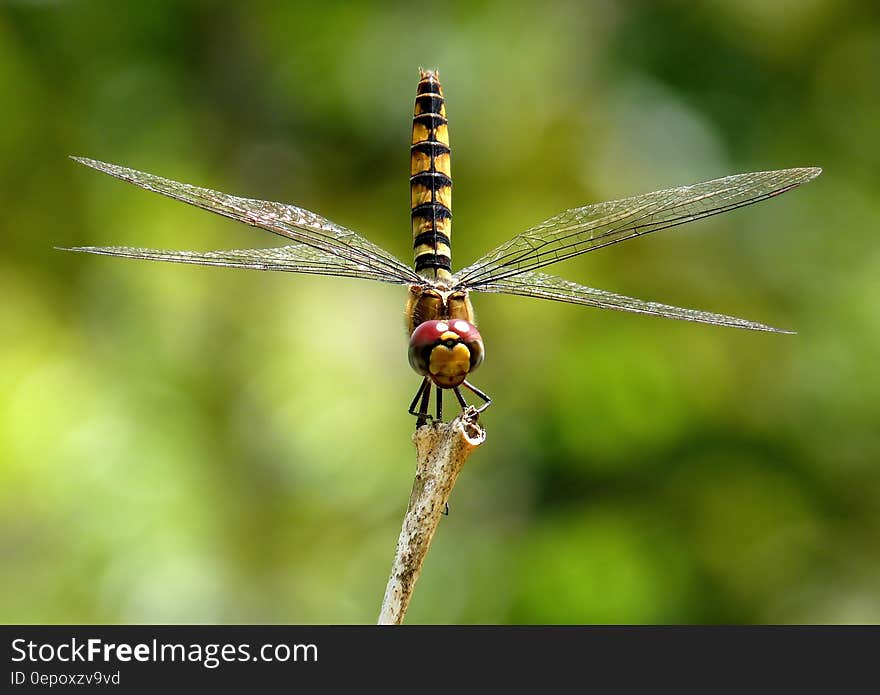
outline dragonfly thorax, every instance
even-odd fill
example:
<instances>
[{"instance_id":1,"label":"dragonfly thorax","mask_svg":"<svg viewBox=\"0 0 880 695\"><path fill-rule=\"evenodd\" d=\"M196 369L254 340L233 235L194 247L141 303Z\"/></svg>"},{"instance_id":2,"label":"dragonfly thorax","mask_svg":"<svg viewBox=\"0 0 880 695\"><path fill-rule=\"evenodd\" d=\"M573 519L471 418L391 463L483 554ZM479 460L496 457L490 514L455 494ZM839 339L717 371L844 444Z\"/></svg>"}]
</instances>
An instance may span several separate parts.
<instances>
[{"instance_id":1,"label":"dragonfly thorax","mask_svg":"<svg viewBox=\"0 0 880 695\"><path fill-rule=\"evenodd\" d=\"M418 326L427 321L441 321L459 319L466 321L471 324L475 322L473 308L469 298L467 290L458 289L454 290L448 290L436 285L414 285L409 286L409 294L405 310L405 319L408 333L412 334Z\"/></svg>"}]
</instances>

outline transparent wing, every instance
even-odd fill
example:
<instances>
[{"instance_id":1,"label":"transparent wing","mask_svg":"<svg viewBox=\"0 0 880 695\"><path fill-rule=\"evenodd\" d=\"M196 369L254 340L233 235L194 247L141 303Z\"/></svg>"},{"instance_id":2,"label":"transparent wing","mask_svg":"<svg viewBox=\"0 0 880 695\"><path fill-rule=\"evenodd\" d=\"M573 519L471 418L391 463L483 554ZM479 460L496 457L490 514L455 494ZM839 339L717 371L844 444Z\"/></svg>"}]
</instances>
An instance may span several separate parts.
<instances>
[{"instance_id":1,"label":"transparent wing","mask_svg":"<svg viewBox=\"0 0 880 695\"><path fill-rule=\"evenodd\" d=\"M90 159L73 157L78 162L145 189L266 230L293 240L298 246L284 248L291 264L304 263L305 267L324 268L324 270L302 270L297 272L320 272L324 274L362 276L403 284L423 281L412 269L388 252L352 231L310 211L289 204L238 197L178 182L135 170ZM83 247L85 251L141 258L157 258L156 253L168 256L160 259L196 263L199 255L209 259L209 254L142 250L108 249L101 251ZM232 259L247 258L245 262L233 261L226 264L235 267L255 267L260 261L252 256L269 252L268 265L280 261L276 250L257 249L252 251L210 252L220 254L233 254ZM309 248L319 253L311 255L301 247ZM203 262L208 265L220 265L224 263ZM126 252L121 251L140 251L140 255ZM367 269L371 275L362 273L362 269Z\"/></svg>"},{"instance_id":2,"label":"transparent wing","mask_svg":"<svg viewBox=\"0 0 880 695\"><path fill-rule=\"evenodd\" d=\"M735 317L640 300L585 286L548 274L533 272L525 272L515 276L480 285L479 291L493 292L541 298L607 309L617 310L709 324L761 331L784 333L793 333L789 331Z\"/></svg>"},{"instance_id":3,"label":"transparent wing","mask_svg":"<svg viewBox=\"0 0 880 695\"><path fill-rule=\"evenodd\" d=\"M161 250L126 247L58 247L62 250L131 258L224 267L302 273L367 279L398 284L407 284L411 281L383 271L377 271L367 266L343 259L318 249L302 245L291 245L285 247L200 252L196 251Z\"/></svg>"},{"instance_id":4,"label":"transparent wing","mask_svg":"<svg viewBox=\"0 0 880 695\"><path fill-rule=\"evenodd\" d=\"M455 275L456 287L482 289L485 285L635 237L758 202L782 193L811 180L821 173L820 168L796 168L783 170L742 174L619 200L606 202L568 210L514 237Z\"/></svg>"}]
</instances>

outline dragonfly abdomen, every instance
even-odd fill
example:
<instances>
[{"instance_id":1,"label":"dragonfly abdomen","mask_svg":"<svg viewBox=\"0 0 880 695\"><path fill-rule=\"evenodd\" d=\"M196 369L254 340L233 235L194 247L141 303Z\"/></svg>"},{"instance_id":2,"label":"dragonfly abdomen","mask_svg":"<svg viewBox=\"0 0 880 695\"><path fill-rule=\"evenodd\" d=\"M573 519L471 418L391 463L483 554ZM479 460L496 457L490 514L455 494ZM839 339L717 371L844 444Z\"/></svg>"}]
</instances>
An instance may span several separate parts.
<instances>
[{"instance_id":1,"label":"dragonfly abdomen","mask_svg":"<svg viewBox=\"0 0 880 695\"><path fill-rule=\"evenodd\" d=\"M421 71L413 118L411 154L411 209L415 270L424 277L447 283L451 282L451 159L444 97L437 74L432 71Z\"/></svg>"}]
</instances>

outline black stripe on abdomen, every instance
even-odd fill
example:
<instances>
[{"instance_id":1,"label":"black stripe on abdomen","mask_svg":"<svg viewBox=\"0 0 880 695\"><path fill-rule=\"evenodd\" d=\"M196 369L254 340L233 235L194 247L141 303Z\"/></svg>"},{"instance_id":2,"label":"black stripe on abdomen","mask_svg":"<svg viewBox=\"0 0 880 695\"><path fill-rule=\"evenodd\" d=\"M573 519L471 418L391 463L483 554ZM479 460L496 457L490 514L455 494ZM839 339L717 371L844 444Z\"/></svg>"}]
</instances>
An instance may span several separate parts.
<instances>
[{"instance_id":1,"label":"black stripe on abdomen","mask_svg":"<svg viewBox=\"0 0 880 695\"><path fill-rule=\"evenodd\" d=\"M441 188L452 186L452 180L443 173L434 171L425 171L411 176L410 180L411 184L418 184L430 189L435 190Z\"/></svg>"},{"instance_id":2,"label":"black stripe on abdomen","mask_svg":"<svg viewBox=\"0 0 880 695\"><path fill-rule=\"evenodd\" d=\"M431 230L418 234L414 239L413 246L416 248L423 244L428 244L435 247L439 243L451 246L451 241L447 235L437 230Z\"/></svg>"},{"instance_id":3,"label":"black stripe on abdomen","mask_svg":"<svg viewBox=\"0 0 880 695\"><path fill-rule=\"evenodd\" d=\"M411 146L411 151L421 153L431 157L436 157L445 154L450 154L450 147L442 142L436 141L422 141Z\"/></svg>"},{"instance_id":4,"label":"black stripe on abdomen","mask_svg":"<svg viewBox=\"0 0 880 695\"><path fill-rule=\"evenodd\" d=\"M451 271L451 259L447 256L441 254L437 254L432 251L418 256L415 260L415 268L416 272L430 268L435 269L443 269L447 271Z\"/></svg>"},{"instance_id":5,"label":"black stripe on abdomen","mask_svg":"<svg viewBox=\"0 0 880 695\"><path fill-rule=\"evenodd\" d=\"M447 124L447 119L437 113L422 113L413 116L413 121L422 125L431 130L435 130L438 126Z\"/></svg>"},{"instance_id":6,"label":"black stripe on abdomen","mask_svg":"<svg viewBox=\"0 0 880 695\"><path fill-rule=\"evenodd\" d=\"M439 202L428 202L415 206L411 211L411 217L429 220L452 219L452 213L446 206Z\"/></svg>"}]
</instances>

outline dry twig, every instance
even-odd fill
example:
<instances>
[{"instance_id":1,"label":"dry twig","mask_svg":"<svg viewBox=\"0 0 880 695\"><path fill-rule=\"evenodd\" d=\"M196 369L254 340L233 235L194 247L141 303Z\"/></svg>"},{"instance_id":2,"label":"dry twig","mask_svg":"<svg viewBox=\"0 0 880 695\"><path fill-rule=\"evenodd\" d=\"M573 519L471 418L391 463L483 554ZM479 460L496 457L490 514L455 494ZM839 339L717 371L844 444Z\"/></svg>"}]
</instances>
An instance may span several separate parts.
<instances>
[{"instance_id":1,"label":"dry twig","mask_svg":"<svg viewBox=\"0 0 880 695\"><path fill-rule=\"evenodd\" d=\"M413 436L417 451L417 467L408 508L404 518L390 575L378 620L378 624L402 624L407 609L426 554L458 475L472 451L486 440L486 432L477 422L477 413L471 407L449 423L435 422L419 427Z\"/></svg>"}]
</instances>

